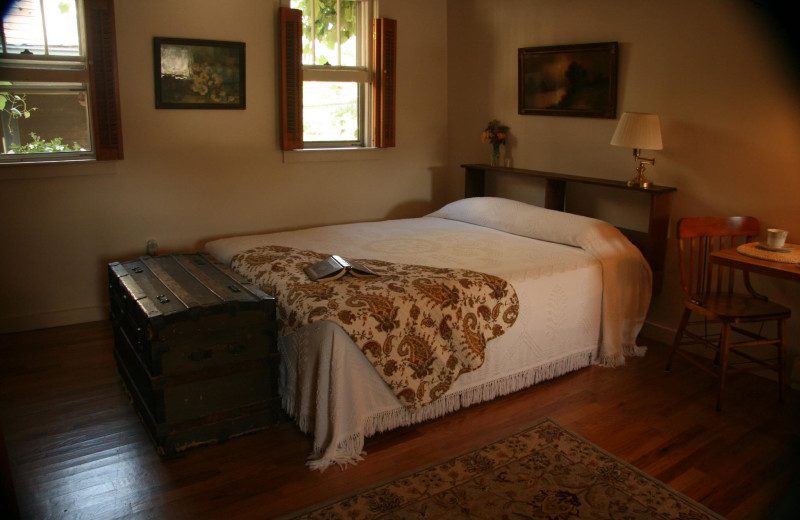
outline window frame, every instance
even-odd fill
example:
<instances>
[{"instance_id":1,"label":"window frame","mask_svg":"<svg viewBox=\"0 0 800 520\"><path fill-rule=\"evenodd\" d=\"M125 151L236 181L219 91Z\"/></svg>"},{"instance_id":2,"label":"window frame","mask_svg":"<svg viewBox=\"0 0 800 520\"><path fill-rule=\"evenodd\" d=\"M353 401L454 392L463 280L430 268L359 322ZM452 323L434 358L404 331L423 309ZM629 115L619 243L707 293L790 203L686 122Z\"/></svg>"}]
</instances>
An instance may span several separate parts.
<instances>
[{"instance_id":1,"label":"window frame","mask_svg":"<svg viewBox=\"0 0 800 520\"><path fill-rule=\"evenodd\" d=\"M317 64L319 56L316 52L316 40L311 40L313 64L302 64L303 78L303 86L307 82L326 82L355 84L358 95L357 111L358 135L357 139L324 141L325 140L306 140L304 135L304 145L305 149L362 148L371 142L371 103L373 72L370 68L371 57L369 41L370 33L370 23L374 16L375 6L373 0L355 0L357 12L356 23L356 65L341 65L341 40L338 46L339 65L323 65ZM336 30L337 34L341 35L341 26L337 25ZM313 10L315 4L314 0L309 1ZM316 32L312 27L312 35Z\"/></svg>"},{"instance_id":2,"label":"window frame","mask_svg":"<svg viewBox=\"0 0 800 520\"><path fill-rule=\"evenodd\" d=\"M394 140L380 140L382 126L379 109L381 74L376 74L375 70L381 70L382 62L376 56L375 31L380 29L379 19L374 18L376 10L373 2L369 1L366 15L360 17L359 24L363 35L358 52L362 55L363 66L355 67L350 66L302 65L302 43L303 27L301 10L284 7L279 8L281 71L281 149L286 150L313 149L351 149L394 146ZM303 134L303 81L339 81L340 77L359 83L359 123L360 131L359 139L354 141L305 141ZM386 97L391 100L392 116L394 112L394 80L391 80L392 95ZM388 20L395 28L396 36L396 21ZM391 43L391 52L395 53L395 44ZM392 66L392 78L397 74Z\"/></svg>"},{"instance_id":3,"label":"window frame","mask_svg":"<svg viewBox=\"0 0 800 520\"><path fill-rule=\"evenodd\" d=\"M87 123L93 150L81 152L22 154L0 154L0 165L16 165L86 161L122 160L123 155L114 13L114 0L76 0L80 38L81 56L45 56L35 60L2 54L0 58L4 80L21 82L65 84L80 83L87 94ZM47 62L48 68L37 68ZM54 91L62 87L54 84Z\"/></svg>"},{"instance_id":4,"label":"window frame","mask_svg":"<svg viewBox=\"0 0 800 520\"><path fill-rule=\"evenodd\" d=\"M315 149L319 148L324 149L341 148L345 149L366 147L371 140L369 120L369 112L371 104L371 82L345 81L324 80L327 82L348 83L355 83L358 91L358 117L359 139L350 140L320 141L303 140L305 149ZM304 82L315 81L322 81L309 79L306 74L307 70L304 70Z\"/></svg>"}]
</instances>

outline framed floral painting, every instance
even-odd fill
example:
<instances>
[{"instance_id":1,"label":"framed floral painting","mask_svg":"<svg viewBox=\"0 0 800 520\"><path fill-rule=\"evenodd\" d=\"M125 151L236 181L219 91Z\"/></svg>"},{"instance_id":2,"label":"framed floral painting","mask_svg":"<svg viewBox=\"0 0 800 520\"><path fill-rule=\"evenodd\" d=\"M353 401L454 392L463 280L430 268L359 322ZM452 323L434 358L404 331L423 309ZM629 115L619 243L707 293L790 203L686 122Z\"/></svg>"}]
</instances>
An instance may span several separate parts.
<instances>
[{"instance_id":1,"label":"framed floral painting","mask_svg":"<svg viewBox=\"0 0 800 520\"><path fill-rule=\"evenodd\" d=\"M518 114L606 118L615 119L617 100L618 42L605 42L586 44L523 48L518 49Z\"/></svg>"},{"instance_id":2,"label":"framed floral painting","mask_svg":"<svg viewBox=\"0 0 800 520\"><path fill-rule=\"evenodd\" d=\"M155 104L156 109L245 109L245 43L235 42L155 37L153 41L154 54Z\"/></svg>"}]
</instances>

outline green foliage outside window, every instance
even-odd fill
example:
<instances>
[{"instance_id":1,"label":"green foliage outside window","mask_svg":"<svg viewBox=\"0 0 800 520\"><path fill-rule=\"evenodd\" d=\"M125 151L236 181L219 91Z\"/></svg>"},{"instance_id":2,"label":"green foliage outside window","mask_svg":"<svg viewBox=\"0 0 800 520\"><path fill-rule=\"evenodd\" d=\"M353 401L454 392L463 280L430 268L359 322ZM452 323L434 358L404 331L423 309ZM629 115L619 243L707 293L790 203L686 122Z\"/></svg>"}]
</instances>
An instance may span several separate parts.
<instances>
[{"instance_id":1,"label":"green foliage outside window","mask_svg":"<svg viewBox=\"0 0 800 520\"><path fill-rule=\"evenodd\" d=\"M11 145L8 154L43 153L65 152L76 151L83 151L84 149L75 141L71 146L63 144L61 137L54 138L49 141L45 141L39 136L34 131L29 134L33 140L23 145Z\"/></svg>"},{"instance_id":2,"label":"green foliage outside window","mask_svg":"<svg viewBox=\"0 0 800 520\"><path fill-rule=\"evenodd\" d=\"M292 0L292 8L303 10L303 29L304 39L303 52L304 56L312 56L314 48L312 42L325 45L329 49L335 49L337 44L346 42L352 37L357 36L357 2L352 0ZM328 65L328 60L318 52L316 57L317 65ZM313 2L314 24L310 23L310 15ZM339 7L339 29L337 34L337 3ZM341 65L333 62L332 65Z\"/></svg>"},{"instance_id":3,"label":"green foliage outside window","mask_svg":"<svg viewBox=\"0 0 800 520\"><path fill-rule=\"evenodd\" d=\"M29 108L27 105L25 95L19 95L9 92L0 92L0 111L5 112L9 115L8 124L8 130L10 134L14 134L13 130L12 121L21 118L27 119L31 117L32 112L36 110L36 108Z\"/></svg>"}]
</instances>

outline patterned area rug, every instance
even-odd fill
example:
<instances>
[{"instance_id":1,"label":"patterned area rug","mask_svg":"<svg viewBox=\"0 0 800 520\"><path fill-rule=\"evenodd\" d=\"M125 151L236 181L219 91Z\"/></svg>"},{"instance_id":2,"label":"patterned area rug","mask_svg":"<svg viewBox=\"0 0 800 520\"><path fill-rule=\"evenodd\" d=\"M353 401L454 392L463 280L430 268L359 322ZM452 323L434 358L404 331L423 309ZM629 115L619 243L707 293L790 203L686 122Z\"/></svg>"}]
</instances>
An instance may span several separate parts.
<instances>
[{"instance_id":1,"label":"patterned area rug","mask_svg":"<svg viewBox=\"0 0 800 520\"><path fill-rule=\"evenodd\" d=\"M475 450L326 504L295 514L288 518L329 519L414 518L437 519L471 518L484 519L668 519L693 520L722 518L704 507L611 455L550 419L545 419L529 429L513 434Z\"/></svg>"}]
</instances>

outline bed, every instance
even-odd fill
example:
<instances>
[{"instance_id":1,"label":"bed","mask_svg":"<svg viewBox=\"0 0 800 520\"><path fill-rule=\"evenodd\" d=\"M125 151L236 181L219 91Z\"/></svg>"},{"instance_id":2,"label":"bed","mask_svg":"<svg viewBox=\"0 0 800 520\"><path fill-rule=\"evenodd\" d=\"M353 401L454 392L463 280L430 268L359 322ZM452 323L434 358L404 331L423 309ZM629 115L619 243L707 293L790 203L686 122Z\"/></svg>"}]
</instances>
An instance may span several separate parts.
<instances>
[{"instance_id":1,"label":"bed","mask_svg":"<svg viewBox=\"0 0 800 520\"><path fill-rule=\"evenodd\" d=\"M430 269L477 273L490 280L503 280L514 299L504 310L515 316L511 325L486 342L483 357L471 368L462 370L436 398L414 407L403 401L362 349L363 337L347 332L342 324L332 320L298 316L286 308L295 297L278 297L279 317L284 320L284 334L278 342L282 357L280 388L284 408L303 431L314 436L313 451L307 464L314 469L323 469L333 464L353 464L364 458L364 439L376 433L439 417L472 404L486 401L593 364L613 367L624 363L625 355L642 355L645 350L635 344L650 302L652 273L642 255L614 226L598 220L540 208L520 202L492 197L475 197L456 201L422 218L327 226L295 231L225 238L207 243L206 250L250 281L282 293L265 275L286 269L279 254L268 255L264 252L311 252L321 258L330 254L374 262L379 270L382 265L425 266Z\"/></svg>"}]
</instances>

